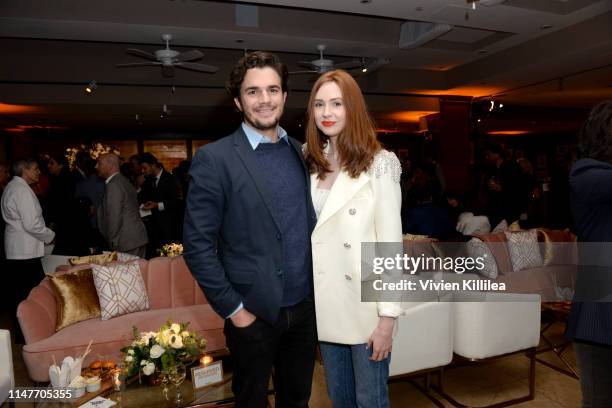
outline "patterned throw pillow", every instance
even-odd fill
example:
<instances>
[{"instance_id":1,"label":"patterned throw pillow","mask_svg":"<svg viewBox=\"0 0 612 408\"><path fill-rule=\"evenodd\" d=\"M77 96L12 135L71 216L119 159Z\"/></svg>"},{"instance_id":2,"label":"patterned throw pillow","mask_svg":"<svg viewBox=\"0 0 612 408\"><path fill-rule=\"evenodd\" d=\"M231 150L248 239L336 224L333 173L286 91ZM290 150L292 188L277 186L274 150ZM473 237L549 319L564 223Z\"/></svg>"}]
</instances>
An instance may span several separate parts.
<instances>
[{"instance_id":1,"label":"patterned throw pillow","mask_svg":"<svg viewBox=\"0 0 612 408\"><path fill-rule=\"evenodd\" d=\"M542 266L543 263L539 248L536 230L532 229L532 230L516 232L510 232L506 231L505 234L508 241L508 247L512 264L513 270L515 272L525 269Z\"/></svg>"},{"instance_id":2,"label":"patterned throw pillow","mask_svg":"<svg viewBox=\"0 0 612 408\"><path fill-rule=\"evenodd\" d=\"M94 282L100 303L101 313L101 319L105 320L125 314L149 309L149 301L144 283L138 263L126 263L124 264L115 264L103 266L97 265L92 265Z\"/></svg>"},{"instance_id":3,"label":"patterned throw pillow","mask_svg":"<svg viewBox=\"0 0 612 408\"><path fill-rule=\"evenodd\" d=\"M484 268L478 272L484 276L492 279L496 279L498 275L498 269L496 261L489 246L486 243L479 239L474 237L466 243L468 255L473 259L475 259L479 257L483 257Z\"/></svg>"},{"instance_id":4,"label":"patterned throw pillow","mask_svg":"<svg viewBox=\"0 0 612 408\"><path fill-rule=\"evenodd\" d=\"M117 252L117 260L120 262L127 262L134 261L140 259L138 256L127 253L121 252Z\"/></svg>"}]
</instances>

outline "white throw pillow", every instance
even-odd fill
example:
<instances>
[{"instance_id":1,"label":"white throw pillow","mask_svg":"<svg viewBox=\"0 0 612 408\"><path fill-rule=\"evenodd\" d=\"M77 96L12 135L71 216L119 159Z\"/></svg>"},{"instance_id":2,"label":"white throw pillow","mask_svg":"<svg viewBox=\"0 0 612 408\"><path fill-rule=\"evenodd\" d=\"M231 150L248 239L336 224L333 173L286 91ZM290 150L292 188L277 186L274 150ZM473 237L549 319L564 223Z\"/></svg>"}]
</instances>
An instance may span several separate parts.
<instances>
[{"instance_id":1,"label":"white throw pillow","mask_svg":"<svg viewBox=\"0 0 612 408\"><path fill-rule=\"evenodd\" d=\"M149 309L149 300L141 273L139 263L120 263L102 266L98 265L92 265L94 284L99 297L102 320L107 320L111 318L129 313L147 310Z\"/></svg>"},{"instance_id":2,"label":"white throw pillow","mask_svg":"<svg viewBox=\"0 0 612 408\"><path fill-rule=\"evenodd\" d=\"M482 257L484 265L483 269L477 271L482 275L491 279L496 279L498 275L498 269L496 261L489 247L486 243L479 239L474 237L466 243L468 255L473 259L477 258Z\"/></svg>"},{"instance_id":3,"label":"white throw pillow","mask_svg":"<svg viewBox=\"0 0 612 408\"><path fill-rule=\"evenodd\" d=\"M540 252L537 237L537 233L535 229L531 229L533 230L514 232L505 231L510 256L513 270L515 272L525 269L542 266L543 262Z\"/></svg>"}]
</instances>

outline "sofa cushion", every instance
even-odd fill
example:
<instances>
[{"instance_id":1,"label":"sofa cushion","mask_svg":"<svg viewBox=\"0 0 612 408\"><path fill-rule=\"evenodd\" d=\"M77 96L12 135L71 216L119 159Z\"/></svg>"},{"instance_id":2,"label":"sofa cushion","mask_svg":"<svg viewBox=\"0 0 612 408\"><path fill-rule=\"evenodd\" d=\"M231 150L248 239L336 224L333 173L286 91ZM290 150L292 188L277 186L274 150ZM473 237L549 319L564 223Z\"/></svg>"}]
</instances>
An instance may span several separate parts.
<instances>
[{"instance_id":1,"label":"sofa cushion","mask_svg":"<svg viewBox=\"0 0 612 408\"><path fill-rule=\"evenodd\" d=\"M186 264L182 256L173 258L163 257L154 258L146 262L148 269L143 275L149 296L150 304L150 308L155 309L177 307L196 304L204 304L208 303L201 289L193 277Z\"/></svg>"},{"instance_id":2,"label":"sofa cushion","mask_svg":"<svg viewBox=\"0 0 612 408\"><path fill-rule=\"evenodd\" d=\"M504 232L508 241L508 248L512 265L513 271L516 272L524 269L542 266L542 260L537 239L536 231L532 229L528 231L510 232Z\"/></svg>"},{"instance_id":3,"label":"sofa cushion","mask_svg":"<svg viewBox=\"0 0 612 408\"><path fill-rule=\"evenodd\" d=\"M91 269L75 270L69 273L51 275L50 280L56 299L57 318L55 330L57 331L75 323L97 317L101 316L100 306L96 290L93 279L93 274Z\"/></svg>"},{"instance_id":4,"label":"sofa cushion","mask_svg":"<svg viewBox=\"0 0 612 408\"><path fill-rule=\"evenodd\" d=\"M536 294L540 295L543 302L560 300L558 294L560 288L568 288L574 290L577 267L576 265L549 265L526 269L507 275L500 275L496 282L506 284L506 292L526 294Z\"/></svg>"},{"instance_id":5,"label":"sofa cushion","mask_svg":"<svg viewBox=\"0 0 612 408\"><path fill-rule=\"evenodd\" d=\"M499 274L507 274L513 272L512 264L509 251L508 252L507 239L504 232L499 232L497 233L493 233L477 235L473 235L477 238L486 243L495 259L498 269Z\"/></svg>"},{"instance_id":6,"label":"sofa cushion","mask_svg":"<svg viewBox=\"0 0 612 408\"><path fill-rule=\"evenodd\" d=\"M577 254L576 235L572 234L569 230L554 230L543 228L538 228L537 231L538 240L541 244L543 261L543 265L560 264L577 264L578 255Z\"/></svg>"},{"instance_id":7,"label":"sofa cushion","mask_svg":"<svg viewBox=\"0 0 612 408\"><path fill-rule=\"evenodd\" d=\"M488 245L478 238L475 237L466 243L468 255L473 259L482 258L485 267L477 272L482 275L492 279L496 279L498 275L498 267L495 259Z\"/></svg>"},{"instance_id":8,"label":"sofa cushion","mask_svg":"<svg viewBox=\"0 0 612 408\"><path fill-rule=\"evenodd\" d=\"M107 320L125 314L149 309L149 301L144 282L138 263L120 263L105 265L92 265L94 282L99 297L102 320Z\"/></svg>"},{"instance_id":9,"label":"sofa cushion","mask_svg":"<svg viewBox=\"0 0 612 408\"><path fill-rule=\"evenodd\" d=\"M169 319L175 321L190 322L190 329L196 332L207 340L206 351L213 351L225 348L225 339L223 333L224 320L217 315L208 304L203 304L176 308L161 309L132 313L104 321L99 318L92 319L80 322L65 328L49 337L34 343L24 345L23 354L31 380L35 381L48 382L48 369L51 364L54 356L58 362L67 356L77 356L83 353L90 339L93 339L92 350L84 362L84 367L101 355L120 362L120 349L132 341L132 327L136 326L139 331L157 331Z\"/></svg>"}]
</instances>

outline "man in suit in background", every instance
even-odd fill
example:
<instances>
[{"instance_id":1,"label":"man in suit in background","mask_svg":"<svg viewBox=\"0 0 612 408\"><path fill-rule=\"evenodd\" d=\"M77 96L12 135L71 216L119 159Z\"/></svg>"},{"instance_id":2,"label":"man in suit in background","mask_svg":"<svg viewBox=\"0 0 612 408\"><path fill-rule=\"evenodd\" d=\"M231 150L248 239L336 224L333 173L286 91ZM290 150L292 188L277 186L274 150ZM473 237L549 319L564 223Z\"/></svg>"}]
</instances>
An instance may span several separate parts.
<instances>
[{"instance_id":1,"label":"man in suit in background","mask_svg":"<svg viewBox=\"0 0 612 408\"><path fill-rule=\"evenodd\" d=\"M144 224L140 217L136 192L131 183L119 172L120 164L119 158L115 155L111 153L100 156L97 166L99 176L105 179L106 186L103 198L97 214L99 230L111 249L132 254L144 258L148 240Z\"/></svg>"},{"instance_id":2,"label":"man in suit in background","mask_svg":"<svg viewBox=\"0 0 612 408\"><path fill-rule=\"evenodd\" d=\"M142 209L151 211L151 215L146 218L145 222L149 236L149 247L147 251L147 257L152 257L156 255L155 251L162 245L171 242L179 242L182 238L182 229L184 206L180 184L177 178L165 170L152 153L143 153L140 158L140 163L145 180L139 195L139 199L142 204Z\"/></svg>"},{"instance_id":3,"label":"man in suit in background","mask_svg":"<svg viewBox=\"0 0 612 408\"><path fill-rule=\"evenodd\" d=\"M310 396L317 336L312 293L312 268L310 238L316 219L309 192L309 175L302 156L301 144L288 136L278 124L283 112L287 88L287 68L272 54L255 51L242 58L235 67L226 86L244 117L244 122L233 134L200 148L193 159L184 228L184 255L186 262L214 310L225 319L225 334L234 364L233 388L237 407L266 407L269 378L273 367L275 372L276 407L307 407Z\"/></svg>"}]
</instances>

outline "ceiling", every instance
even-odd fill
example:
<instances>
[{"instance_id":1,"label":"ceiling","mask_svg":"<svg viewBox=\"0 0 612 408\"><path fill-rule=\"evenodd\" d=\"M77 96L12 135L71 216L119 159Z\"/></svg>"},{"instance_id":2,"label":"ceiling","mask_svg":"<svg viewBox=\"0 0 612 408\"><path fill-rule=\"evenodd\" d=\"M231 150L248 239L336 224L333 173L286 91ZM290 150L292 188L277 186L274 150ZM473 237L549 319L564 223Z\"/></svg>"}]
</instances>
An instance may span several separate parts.
<instances>
[{"instance_id":1,"label":"ceiling","mask_svg":"<svg viewBox=\"0 0 612 408\"><path fill-rule=\"evenodd\" d=\"M317 44L326 44L325 56L337 62L362 59L368 63L386 62L372 73L357 76L380 129L415 130L420 116L439 111L439 96L458 95L480 98L494 97L508 106L521 106L525 123L533 122L525 113L555 110L584 109L603 99L612 98L612 1L574 0L481 0L472 4L462 0L364 0L254 1L248 2L180 0L109 0L93 2L74 0L4 0L0 1L0 128L37 127L88 129L113 129L205 133L235 126L239 118L223 87L232 65L248 50L262 49L276 52L292 71L303 69L297 62L318 59ZM145 61L124 51L131 47L151 52L163 48L162 33L172 33L171 48L181 51L197 49L205 53L202 62L220 67L215 75L177 69L174 78L163 78L159 67L117 68L115 64ZM285 122L294 127L302 120L313 75L291 75ZM402 26L406 21L451 24L452 30L417 47L403 50ZM549 120L551 130L560 131L577 126L576 115L560 115ZM514 117L505 122L501 115L492 129L512 128ZM90 95L83 88L94 79L99 87ZM164 103L172 113L166 118L160 117Z\"/></svg>"}]
</instances>

